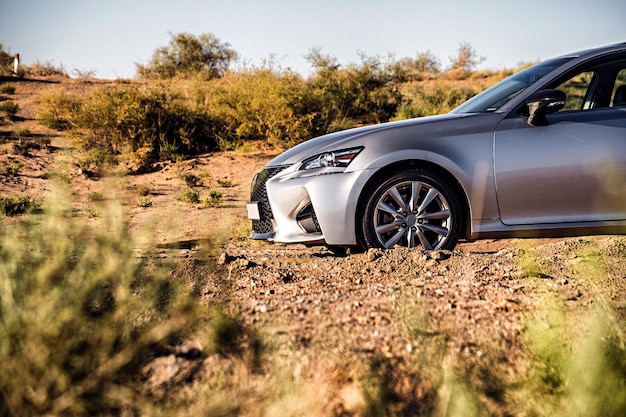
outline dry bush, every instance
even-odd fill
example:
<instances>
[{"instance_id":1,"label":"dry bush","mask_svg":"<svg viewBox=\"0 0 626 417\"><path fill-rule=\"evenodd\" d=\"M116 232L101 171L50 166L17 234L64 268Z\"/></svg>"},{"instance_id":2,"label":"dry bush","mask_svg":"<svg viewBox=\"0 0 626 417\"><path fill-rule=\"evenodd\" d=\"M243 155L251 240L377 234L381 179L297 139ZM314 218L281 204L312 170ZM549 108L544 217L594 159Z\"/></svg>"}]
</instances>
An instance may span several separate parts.
<instances>
[{"instance_id":1,"label":"dry bush","mask_svg":"<svg viewBox=\"0 0 626 417\"><path fill-rule=\"evenodd\" d=\"M14 85L10 83L3 83L1 84L0 85L0 93L4 94L8 94L10 95L15 93L16 89L15 85Z\"/></svg>"},{"instance_id":2,"label":"dry bush","mask_svg":"<svg viewBox=\"0 0 626 417\"><path fill-rule=\"evenodd\" d=\"M43 63L36 60L34 63L28 66L21 66L20 69L22 76L38 77L42 77L59 76L68 77L67 72L62 64L55 64L54 61L47 61Z\"/></svg>"},{"instance_id":3,"label":"dry bush","mask_svg":"<svg viewBox=\"0 0 626 417\"><path fill-rule=\"evenodd\" d=\"M182 79L175 74L152 77L157 79L142 84L126 83L96 89L85 97L59 92L46 93L42 98L38 116L42 123L56 129L71 129L81 146L126 156L132 170L141 171L157 160L181 160L186 156L208 151L239 149L251 143L264 143L275 149L285 149L313 137L359 125L447 112L475 93L500 79L486 72L473 79L467 67L476 58L463 56L467 65L454 67L464 73L456 78L452 72L440 73L437 59L429 53L418 55L417 59L385 62L378 57L362 56L361 62L342 68L334 58L313 49L308 57L316 72L307 80L292 72L267 67L228 71L227 59L210 78L205 73L208 69L200 65L189 65ZM198 40L183 34L172 39L173 44L159 55L159 61L169 62L178 55L189 61L208 58L202 55L199 43L216 39ZM406 81L412 77L419 77L424 83ZM218 43L215 48L226 48Z\"/></svg>"},{"instance_id":4,"label":"dry bush","mask_svg":"<svg viewBox=\"0 0 626 417\"><path fill-rule=\"evenodd\" d=\"M421 83L406 83L402 89L403 103L400 107L394 119L398 120L447 113L480 91L480 90L471 85L461 86L455 86L449 82L440 81L427 84Z\"/></svg>"},{"instance_id":5,"label":"dry bush","mask_svg":"<svg viewBox=\"0 0 626 417\"><path fill-rule=\"evenodd\" d=\"M168 46L158 48L154 53L152 58L148 64L136 64L138 74L141 78L154 79L169 79L179 77L195 77L200 76L205 79L218 78L224 74L232 62L237 59L237 54L227 43L223 43L214 35L205 33L197 36L187 33L171 34L170 42Z\"/></svg>"},{"instance_id":6,"label":"dry bush","mask_svg":"<svg viewBox=\"0 0 626 417\"><path fill-rule=\"evenodd\" d=\"M11 119L15 118L16 115L19 110L19 105L13 101L8 100L0 102L0 112L3 112L6 116L7 117Z\"/></svg>"},{"instance_id":7,"label":"dry bush","mask_svg":"<svg viewBox=\"0 0 626 417\"><path fill-rule=\"evenodd\" d=\"M216 145L209 133L212 123L211 119L203 113L189 106L187 102L165 87L157 86L145 89L132 85L122 85L113 87L105 87L96 90L81 102L73 119L73 125L80 136L79 143L83 148L103 151L116 155L125 155L134 165L137 170L143 169L151 163L163 158L174 158L176 154L194 154L214 149Z\"/></svg>"},{"instance_id":8,"label":"dry bush","mask_svg":"<svg viewBox=\"0 0 626 417\"><path fill-rule=\"evenodd\" d=\"M66 130L73 126L74 119L80 107L81 101L80 97L56 90L42 93L40 97L40 102L38 106L37 117L41 124L56 130Z\"/></svg>"},{"instance_id":9,"label":"dry bush","mask_svg":"<svg viewBox=\"0 0 626 417\"><path fill-rule=\"evenodd\" d=\"M334 56L323 55L319 49L313 49L306 57L315 69L314 75L309 79L308 84L316 106L311 109L318 115L322 128L326 132L337 130L337 126L346 127L346 121L352 121L351 126L375 123L388 121L394 114L401 98L397 87L404 79L404 71L394 63L384 63L379 56L367 56L361 53L361 64L352 64L343 69Z\"/></svg>"},{"instance_id":10,"label":"dry bush","mask_svg":"<svg viewBox=\"0 0 626 417\"><path fill-rule=\"evenodd\" d=\"M195 95L200 104L216 122L212 134L222 150L234 149L250 141L261 140L277 148L288 148L311 137L316 134L315 115L308 106L310 99L305 81L298 75L291 73L277 73L267 69L261 69L237 72L230 72L220 79L214 80L206 86L197 85Z\"/></svg>"}]
</instances>

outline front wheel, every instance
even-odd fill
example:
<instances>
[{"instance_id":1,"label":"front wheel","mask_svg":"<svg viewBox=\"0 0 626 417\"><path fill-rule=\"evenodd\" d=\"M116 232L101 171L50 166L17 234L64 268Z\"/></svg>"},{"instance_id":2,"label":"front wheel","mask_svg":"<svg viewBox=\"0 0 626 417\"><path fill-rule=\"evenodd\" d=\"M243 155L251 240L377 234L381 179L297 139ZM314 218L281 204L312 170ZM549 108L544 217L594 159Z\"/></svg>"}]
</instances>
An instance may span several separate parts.
<instances>
[{"instance_id":1,"label":"front wheel","mask_svg":"<svg viewBox=\"0 0 626 417\"><path fill-rule=\"evenodd\" d=\"M390 249L397 245L405 246L410 248L420 246L427 250L453 249L458 241L462 226L461 206L451 187L445 181L434 174L424 170L410 169L382 179L372 186L370 196L367 201L363 219L363 236L367 247L377 247Z\"/></svg>"}]
</instances>

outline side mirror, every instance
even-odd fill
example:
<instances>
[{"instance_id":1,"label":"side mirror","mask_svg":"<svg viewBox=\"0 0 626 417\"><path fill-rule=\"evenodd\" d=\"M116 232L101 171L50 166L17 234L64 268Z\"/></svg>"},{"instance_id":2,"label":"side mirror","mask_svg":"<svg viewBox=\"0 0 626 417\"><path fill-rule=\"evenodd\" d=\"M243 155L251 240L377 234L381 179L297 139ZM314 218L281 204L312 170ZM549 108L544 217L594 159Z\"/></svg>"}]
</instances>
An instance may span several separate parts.
<instances>
[{"instance_id":1,"label":"side mirror","mask_svg":"<svg viewBox=\"0 0 626 417\"><path fill-rule=\"evenodd\" d=\"M547 114L553 113L558 111L564 107L566 99L565 93L559 90L553 89L547 89L538 91L531 95L526 102L527 103L529 112L528 123L534 126L544 126L548 125Z\"/></svg>"}]
</instances>

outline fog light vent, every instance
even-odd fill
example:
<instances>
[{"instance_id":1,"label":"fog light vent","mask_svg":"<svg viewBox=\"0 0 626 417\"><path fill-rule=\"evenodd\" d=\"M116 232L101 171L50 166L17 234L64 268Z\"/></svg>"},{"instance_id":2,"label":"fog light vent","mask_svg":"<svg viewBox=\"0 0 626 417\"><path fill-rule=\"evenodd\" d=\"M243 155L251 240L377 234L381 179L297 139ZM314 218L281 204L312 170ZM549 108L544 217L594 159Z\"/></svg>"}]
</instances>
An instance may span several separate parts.
<instances>
[{"instance_id":1,"label":"fog light vent","mask_svg":"<svg viewBox=\"0 0 626 417\"><path fill-rule=\"evenodd\" d=\"M321 233L321 229L318 222L315 212L311 203L309 203L300 211L296 217L296 219L300 227L307 233Z\"/></svg>"}]
</instances>

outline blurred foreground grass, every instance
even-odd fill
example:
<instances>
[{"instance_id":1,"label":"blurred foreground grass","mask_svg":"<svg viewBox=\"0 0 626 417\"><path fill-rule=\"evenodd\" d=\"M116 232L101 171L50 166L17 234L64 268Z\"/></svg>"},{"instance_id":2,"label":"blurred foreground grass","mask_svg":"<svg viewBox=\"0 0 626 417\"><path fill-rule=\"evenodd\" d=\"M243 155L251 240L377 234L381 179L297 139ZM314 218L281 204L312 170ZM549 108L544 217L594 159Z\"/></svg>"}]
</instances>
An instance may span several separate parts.
<instances>
[{"instance_id":1,"label":"blurred foreground grass","mask_svg":"<svg viewBox=\"0 0 626 417\"><path fill-rule=\"evenodd\" d=\"M626 318L607 301L605 291L594 291L592 307L567 308L561 299L546 291L541 304L529 308L522 335L523 355L506 363L520 363L528 372L503 378L490 359L509 356L490 328L476 328L476 337L487 353L481 362L464 362L447 342L454 322L434 323L427 303L409 290L398 299L395 319L416 348L404 358L388 358L378 352L355 361L349 342L336 333L316 342L333 347L324 351L294 345L284 325L267 320L261 324L249 325L236 316L237 306L201 301L196 284L176 279L176 262L148 256L136 257L134 240L127 232L121 206L104 207L96 220L72 215L67 202L53 201L43 206L60 208L4 221L0 238L0 416L58 416L167 416L190 415L223 416L468 416L499 415L556 416L626 416ZM151 366L172 352L189 359L190 367L156 388L149 388ZM602 256L587 249L577 270L592 290L612 273ZM525 250L519 260L519 269L528 271L528 286L539 292L547 262L541 253ZM201 279L231 280L207 262L208 274Z\"/></svg>"},{"instance_id":2,"label":"blurred foreground grass","mask_svg":"<svg viewBox=\"0 0 626 417\"><path fill-rule=\"evenodd\" d=\"M135 258L133 241L126 232L121 207L110 207L94 222L88 224L87 219L73 216L65 203L57 201L48 205L62 208L43 214L3 223L0 239L0 416L67 415L152 415L164 405L142 392L140 376L142 369L164 351L170 350L191 338L199 340L200 354L233 350L230 345L246 331L237 321L223 314L218 306L203 306L168 274L170 267L165 263L156 264ZM175 402L167 408L177 410Z\"/></svg>"}]
</instances>

